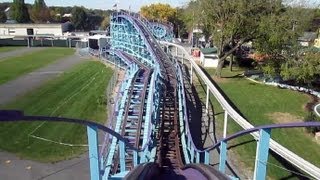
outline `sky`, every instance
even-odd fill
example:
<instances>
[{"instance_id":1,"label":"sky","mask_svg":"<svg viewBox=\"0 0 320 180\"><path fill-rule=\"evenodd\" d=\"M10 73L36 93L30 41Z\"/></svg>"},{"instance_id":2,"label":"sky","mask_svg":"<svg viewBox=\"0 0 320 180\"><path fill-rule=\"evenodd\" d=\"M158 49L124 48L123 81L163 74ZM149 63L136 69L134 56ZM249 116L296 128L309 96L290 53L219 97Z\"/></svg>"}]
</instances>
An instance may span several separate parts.
<instances>
[{"instance_id":1,"label":"sky","mask_svg":"<svg viewBox=\"0 0 320 180\"><path fill-rule=\"evenodd\" d=\"M187 4L190 0L45 0L46 4L49 6L72 6L76 5L79 6L83 6L87 8L100 9L112 9L112 6L118 2L118 8L125 9L129 9L129 6L131 6L131 10L136 11L138 11L142 5L146 5L154 3L167 3L175 7L179 6L183 6ZM26 4L27 3L33 4L35 0L25 0ZM11 2L14 0L0 0L0 2Z\"/></svg>"},{"instance_id":2,"label":"sky","mask_svg":"<svg viewBox=\"0 0 320 180\"><path fill-rule=\"evenodd\" d=\"M139 10L141 6L150 4L155 3L167 3L175 7L179 7L187 5L187 3L191 0L45 0L46 4L49 6L72 6L76 5L79 6L83 6L87 8L100 9L112 9L113 5L117 3L118 3L118 8L123 9L129 9L130 6L132 11L136 11L140 11ZM286 0L290 2L299 1L305 1L309 2L313 7L316 3L317 6L320 5L320 0ZM33 4L35 0L25 0L26 4L27 3ZM0 2L11 2L14 0L0 0Z\"/></svg>"}]
</instances>

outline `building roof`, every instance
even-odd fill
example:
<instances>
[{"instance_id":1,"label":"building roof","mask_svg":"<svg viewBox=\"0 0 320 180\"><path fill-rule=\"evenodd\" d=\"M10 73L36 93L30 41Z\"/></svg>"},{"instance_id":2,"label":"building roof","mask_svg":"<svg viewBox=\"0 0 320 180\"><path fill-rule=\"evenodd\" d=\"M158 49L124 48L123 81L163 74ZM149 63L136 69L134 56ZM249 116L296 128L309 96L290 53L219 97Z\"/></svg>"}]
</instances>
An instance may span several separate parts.
<instances>
[{"instance_id":1,"label":"building roof","mask_svg":"<svg viewBox=\"0 0 320 180\"><path fill-rule=\"evenodd\" d=\"M214 54L218 52L217 48L203 48L199 50L204 54Z\"/></svg>"},{"instance_id":2,"label":"building roof","mask_svg":"<svg viewBox=\"0 0 320 180\"><path fill-rule=\"evenodd\" d=\"M0 28L61 28L62 24L52 24L48 23L44 24L32 24L16 23L6 23L4 24L0 24Z\"/></svg>"},{"instance_id":3,"label":"building roof","mask_svg":"<svg viewBox=\"0 0 320 180\"><path fill-rule=\"evenodd\" d=\"M70 13L69 14L65 14L61 17L72 17L72 14Z\"/></svg>"},{"instance_id":4,"label":"building roof","mask_svg":"<svg viewBox=\"0 0 320 180\"><path fill-rule=\"evenodd\" d=\"M297 40L302 41L309 42L314 41L317 37L317 33L315 32L304 32L303 36L299 37L299 39Z\"/></svg>"}]
</instances>

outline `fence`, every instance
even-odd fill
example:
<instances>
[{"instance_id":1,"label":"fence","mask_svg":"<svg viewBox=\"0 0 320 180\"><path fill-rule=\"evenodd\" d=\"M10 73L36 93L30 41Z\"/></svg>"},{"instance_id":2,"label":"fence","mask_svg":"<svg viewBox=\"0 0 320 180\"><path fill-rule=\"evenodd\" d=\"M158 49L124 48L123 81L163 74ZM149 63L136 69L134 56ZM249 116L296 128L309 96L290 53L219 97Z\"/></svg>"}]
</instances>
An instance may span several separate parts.
<instances>
[{"instance_id":1,"label":"fence","mask_svg":"<svg viewBox=\"0 0 320 180\"><path fill-rule=\"evenodd\" d=\"M28 38L20 39L14 39L10 38L12 39L0 39L0 46L17 46L44 47L76 47L76 42L77 44L78 40L72 39L35 39L29 38L29 41Z\"/></svg>"}]
</instances>

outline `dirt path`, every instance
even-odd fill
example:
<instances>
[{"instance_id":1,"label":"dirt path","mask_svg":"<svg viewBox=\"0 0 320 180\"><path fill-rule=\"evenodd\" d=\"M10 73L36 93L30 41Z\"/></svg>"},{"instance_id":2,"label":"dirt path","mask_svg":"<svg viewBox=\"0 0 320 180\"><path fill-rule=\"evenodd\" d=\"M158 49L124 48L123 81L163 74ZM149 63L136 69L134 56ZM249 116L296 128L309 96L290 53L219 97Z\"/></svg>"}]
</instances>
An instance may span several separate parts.
<instances>
[{"instance_id":1,"label":"dirt path","mask_svg":"<svg viewBox=\"0 0 320 180\"><path fill-rule=\"evenodd\" d=\"M27 48L19 48L19 49L6 52L4 52L0 53L0 61L2 61L6 59L7 58L11 57L20 56L24 54L30 54L28 53L39 51L44 49L46 48L39 47L29 48L25 47Z\"/></svg>"},{"instance_id":2,"label":"dirt path","mask_svg":"<svg viewBox=\"0 0 320 180\"><path fill-rule=\"evenodd\" d=\"M84 61L84 59L79 57L75 55L74 55L62 59L55 62L54 63L47 66L34 71L30 73L17 78L17 79L8 82L4 84L0 85L0 105L3 105L8 103L12 101L18 97L23 95L28 92L40 86L47 81L56 77L76 64L77 64Z\"/></svg>"}]
</instances>

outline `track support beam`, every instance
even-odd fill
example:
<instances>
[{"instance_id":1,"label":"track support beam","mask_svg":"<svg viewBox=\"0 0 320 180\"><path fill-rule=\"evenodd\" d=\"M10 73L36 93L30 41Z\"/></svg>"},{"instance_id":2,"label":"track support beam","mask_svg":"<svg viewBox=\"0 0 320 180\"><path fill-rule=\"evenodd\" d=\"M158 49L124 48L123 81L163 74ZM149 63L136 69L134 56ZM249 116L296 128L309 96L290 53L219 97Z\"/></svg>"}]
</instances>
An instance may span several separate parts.
<instances>
[{"instance_id":1,"label":"track support beam","mask_svg":"<svg viewBox=\"0 0 320 180\"><path fill-rule=\"evenodd\" d=\"M87 132L89 148L89 152L90 170L90 176L91 180L99 180L101 179L100 172L100 167L98 151L98 138L97 127L95 126L87 126Z\"/></svg>"},{"instance_id":2,"label":"track support beam","mask_svg":"<svg viewBox=\"0 0 320 180\"><path fill-rule=\"evenodd\" d=\"M255 164L254 177L253 179L257 180L266 178L266 167L268 159L269 151L269 145L271 133L271 129L261 129L259 134L260 134L258 143L257 147Z\"/></svg>"}]
</instances>

